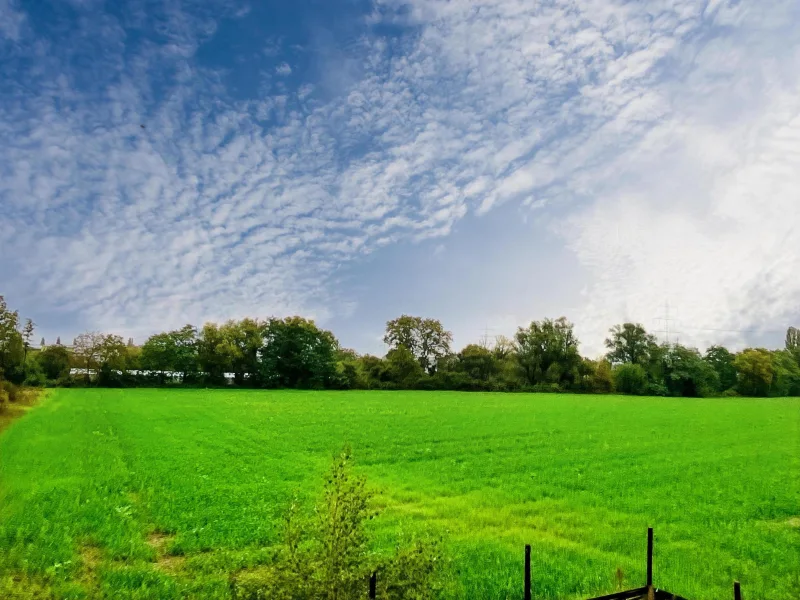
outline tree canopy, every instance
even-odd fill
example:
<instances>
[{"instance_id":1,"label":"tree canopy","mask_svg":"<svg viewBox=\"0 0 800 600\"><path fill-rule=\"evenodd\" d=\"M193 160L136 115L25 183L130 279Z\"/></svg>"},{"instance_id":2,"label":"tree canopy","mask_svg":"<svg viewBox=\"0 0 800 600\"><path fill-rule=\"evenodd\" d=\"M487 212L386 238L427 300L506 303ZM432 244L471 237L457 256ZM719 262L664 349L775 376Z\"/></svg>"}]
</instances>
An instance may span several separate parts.
<instances>
[{"instance_id":1,"label":"tree canopy","mask_svg":"<svg viewBox=\"0 0 800 600\"><path fill-rule=\"evenodd\" d=\"M605 343L608 354L598 360L582 357L573 324L565 318L539 320L519 328L512 339L499 335L492 343L468 344L456 353L451 350L452 335L438 320L404 315L387 322L383 340L390 346L386 356L361 355L350 349L341 348L333 333L302 317L230 320L221 324L205 323L201 328L191 325L151 335L141 346L113 333L88 332L77 335L71 347L61 346L59 337L53 346L31 347L34 323L10 309L0 295L0 377L33 385L231 385L254 387L473 390L516 391L556 391L697 397L718 395L773 396L800 395L800 335L795 327L787 329L785 349L746 348L735 353L720 345L710 346L703 355L696 349L677 344L660 344L641 324L625 323L613 326ZM80 369L71 377L70 366Z\"/></svg>"},{"instance_id":2,"label":"tree canopy","mask_svg":"<svg viewBox=\"0 0 800 600\"><path fill-rule=\"evenodd\" d=\"M424 370L430 375L435 373L438 360L450 353L450 345L452 341L452 334L444 328L439 320L403 315L387 323L384 341L393 351L403 346L414 356Z\"/></svg>"},{"instance_id":3,"label":"tree canopy","mask_svg":"<svg viewBox=\"0 0 800 600\"><path fill-rule=\"evenodd\" d=\"M648 363L657 344L655 336L648 334L643 325L636 323L625 323L621 325L615 325L610 331L610 337L605 340L605 346L609 351L605 357L613 364L621 364L626 363L644 365Z\"/></svg>"}]
</instances>

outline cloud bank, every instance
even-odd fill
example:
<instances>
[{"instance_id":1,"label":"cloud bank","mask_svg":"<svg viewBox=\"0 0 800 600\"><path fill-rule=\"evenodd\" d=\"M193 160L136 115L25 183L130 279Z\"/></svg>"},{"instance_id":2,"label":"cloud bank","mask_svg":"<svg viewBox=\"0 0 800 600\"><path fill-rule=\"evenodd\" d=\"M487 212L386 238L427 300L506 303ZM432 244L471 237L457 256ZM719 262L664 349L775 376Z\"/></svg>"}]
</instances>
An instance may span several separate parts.
<instances>
[{"instance_id":1,"label":"cloud bank","mask_svg":"<svg viewBox=\"0 0 800 600\"><path fill-rule=\"evenodd\" d=\"M353 300L336 280L340 267L400 241L448 237L467 214L483 215L511 202L537 214L579 258L586 280L578 314L572 314L588 352L599 351L606 327L625 318L650 323L666 299L677 308L686 342L743 341L747 334L700 330L769 328L799 317L800 203L800 11L795 2L649 1L380 1L359 17L357 33L333 44L337 52L312 56L319 69L298 69L290 40L264 39L258 49L232 51L220 65L201 57L226 28L258 17L246 6L163 2L156 11L133 3L115 13L96 3L77 3L46 23L7 0L0 5L0 70L10 85L0 92L0 172L0 249L5 257L4 286L26 302L73 313L82 325L140 335L159 328L246 315L305 313L329 322L353 309ZM248 65L249 94L234 94L229 79L237 64Z\"/></svg>"}]
</instances>

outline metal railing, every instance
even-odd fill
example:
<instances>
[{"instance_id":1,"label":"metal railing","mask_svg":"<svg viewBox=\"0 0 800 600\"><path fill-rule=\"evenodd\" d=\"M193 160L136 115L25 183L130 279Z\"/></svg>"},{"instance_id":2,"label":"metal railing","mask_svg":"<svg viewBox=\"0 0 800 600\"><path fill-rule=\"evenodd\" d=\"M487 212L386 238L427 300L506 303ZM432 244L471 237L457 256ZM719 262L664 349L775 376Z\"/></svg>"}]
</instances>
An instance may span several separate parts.
<instances>
[{"instance_id":1,"label":"metal railing","mask_svg":"<svg viewBox=\"0 0 800 600\"><path fill-rule=\"evenodd\" d=\"M668 591L655 587L653 583L653 559L654 539L653 528L648 528L647 535L646 582L645 586L617 592L602 596L589 599L590 600L688 600L683 597ZM524 569L523 600L532 600L531 559L531 545L525 545L524 562ZM377 572L373 572L369 581L369 598L373 600L377 599ZM742 600L741 587L739 581L734 581L734 600Z\"/></svg>"}]
</instances>

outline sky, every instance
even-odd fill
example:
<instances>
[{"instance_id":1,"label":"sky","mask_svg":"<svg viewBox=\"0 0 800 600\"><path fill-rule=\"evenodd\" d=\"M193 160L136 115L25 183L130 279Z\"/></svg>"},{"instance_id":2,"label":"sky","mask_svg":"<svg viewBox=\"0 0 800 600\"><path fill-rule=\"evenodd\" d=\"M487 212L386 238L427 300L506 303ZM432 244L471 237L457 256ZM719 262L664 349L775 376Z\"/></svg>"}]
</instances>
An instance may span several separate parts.
<instances>
[{"instance_id":1,"label":"sky","mask_svg":"<svg viewBox=\"0 0 800 600\"><path fill-rule=\"evenodd\" d=\"M711 344L781 346L786 327L800 324L800 4L795 0L388 0L200 1L0 0L0 295L38 326L37 338L69 340L80 331L99 330L143 341L154 332L210 320L302 314L335 333L344 346L381 355L385 321L405 313L437 318L454 334L455 347L513 331L535 319L564 316L574 322L584 355L599 355L611 324L638 321L665 339L705 347Z\"/></svg>"}]
</instances>

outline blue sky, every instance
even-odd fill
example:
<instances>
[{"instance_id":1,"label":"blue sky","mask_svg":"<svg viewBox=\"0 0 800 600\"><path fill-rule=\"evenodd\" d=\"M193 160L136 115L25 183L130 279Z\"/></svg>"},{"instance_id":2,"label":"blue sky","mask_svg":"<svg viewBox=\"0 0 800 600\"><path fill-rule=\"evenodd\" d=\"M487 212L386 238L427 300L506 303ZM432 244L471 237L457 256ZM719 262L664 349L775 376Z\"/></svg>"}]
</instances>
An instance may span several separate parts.
<instances>
[{"instance_id":1,"label":"blue sky","mask_svg":"<svg viewBox=\"0 0 800 600\"><path fill-rule=\"evenodd\" d=\"M598 354L609 325L631 319L658 330L666 301L682 342L779 345L786 326L800 323L800 7L796 0L695 0L584 1L470 0L235 2L66 0L33 2L0 0L0 293L38 324L41 336L68 339L84 329L112 332L142 340L152 332L206 320L290 314L313 316L349 347L380 354L384 322L404 312L440 318L462 346L485 335L508 334L530 320L564 315L574 321L586 355Z\"/></svg>"}]
</instances>

